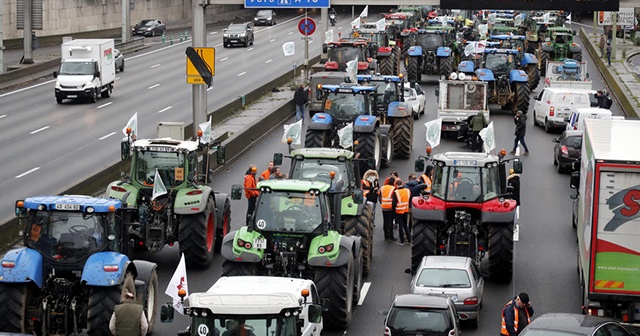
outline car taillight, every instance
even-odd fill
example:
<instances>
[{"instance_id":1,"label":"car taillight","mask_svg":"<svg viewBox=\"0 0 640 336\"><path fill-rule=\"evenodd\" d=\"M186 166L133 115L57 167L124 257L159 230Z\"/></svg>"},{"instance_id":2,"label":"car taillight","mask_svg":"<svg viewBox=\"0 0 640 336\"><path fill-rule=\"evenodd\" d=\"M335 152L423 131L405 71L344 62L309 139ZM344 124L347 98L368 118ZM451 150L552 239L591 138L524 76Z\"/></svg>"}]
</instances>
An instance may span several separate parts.
<instances>
[{"instance_id":1,"label":"car taillight","mask_svg":"<svg viewBox=\"0 0 640 336\"><path fill-rule=\"evenodd\" d=\"M567 155L568 155L568 149L567 147L563 145L560 150L562 154Z\"/></svg>"},{"instance_id":2,"label":"car taillight","mask_svg":"<svg viewBox=\"0 0 640 336\"><path fill-rule=\"evenodd\" d=\"M479 300L478 297L474 296L475 297L469 297L464 300L464 305L474 305L478 304Z\"/></svg>"},{"instance_id":3,"label":"car taillight","mask_svg":"<svg viewBox=\"0 0 640 336\"><path fill-rule=\"evenodd\" d=\"M553 106L550 106L549 110L549 114L550 116L554 116L554 112L555 110Z\"/></svg>"}]
</instances>

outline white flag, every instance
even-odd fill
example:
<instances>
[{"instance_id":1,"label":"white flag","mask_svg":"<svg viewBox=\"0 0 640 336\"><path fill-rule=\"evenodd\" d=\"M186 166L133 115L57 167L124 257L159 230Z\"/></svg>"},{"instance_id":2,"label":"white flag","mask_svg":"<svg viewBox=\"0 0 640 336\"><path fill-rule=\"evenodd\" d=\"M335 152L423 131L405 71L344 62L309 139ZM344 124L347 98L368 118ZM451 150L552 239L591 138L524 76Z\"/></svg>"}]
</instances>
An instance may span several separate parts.
<instances>
[{"instance_id":1,"label":"white flag","mask_svg":"<svg viewBox=\"0 0 640 336\"><path fill-rule=\"evenodd\" d=\"M568 16L567 14L566 20L566 24L567 22L570 26L572 22L571 18L571 14L570 12Z\"/></svg>"},{"instance_id":2,"label":"white flag","mask_svg":"<svg viewBox=\"0 0 640 336\"><path fill-rule=\"evenodd\" d=\"M283 143L287 143L287 139L290 138L292 139L292 144L295 145L300 145L301 143L302 120L302 119L294 123L288 125L284 125L284 134L282 140Z\"/></svg>"},{"instance_id":3,"label":"white flag","mask_svg":"<svg viewBox=\"0 0 640 336\"><path fill-rule=\"evenodd\" d=\"M475 49L475 41L470 41L472 42L468 42L464 49L464 55L467 56L471 55L474 53Z\"/></svg>"},{"instance_id":4,"label":"white flag","mask_svg":"<svg viewBox=\"0 0 640 336\"><path fill-rule=\"evenodd\" d=\"M283 44L282 47L284 54L284 56L290 56L295 55L295 43L292 41L291 41Z\"/></svg>"},{"instance_id":5,"label":"white flag","mask_svg":"<svg viewBox=\"0 0 640 336\"><path fill-rule=\"evenodd\" d=\"M438 146L440 142L441 134L442 122L442 118L438 118L427 122L424 124L426 128L426 140L433 149Z\"/></svg>"},{"instance_id":6,"label":"white flag","mask_svg":"<svg viewBox=\"0 0 640 336\"><path fill-rule=\"evenodd\" d=\"M520 14L516 16L515 15L514 22L514 26L517 27L521 26L522 25L524 20L524 15L526 14Z\"/></svg>"},{"instance_id":7,"label":"white flag","mask_svg":"<svg viewBox=\"0 0 640 336\"><path fill-rule=\"evenodd\" d=\"M350 123L344 127L343 128L338 130L338 134L339 138L340 146L346 149L350 148L353 144L353 125L354 124Z\"/></svg>"},{"instance_id":8,"label":"white flag","mask_svg":"<svg viewBox=\"0 0 640 336\"><path fill-rule=\"evenodd\" d=\"M486 24L481 24L479 25L478 26L478 31L480 36L482 37L487 36L488 32L488 25Z\"/></svg>"},{"instance_id":9,"label":"white flag","mask_svg":"<svg viewBox=\"0 0 640 336\"><path fill-rule=\"evenodd\" d=\"M183 308L180 297L178 295L178 291L183 288L186 292L186 297L188 297L188 286L186 268L184 253L183 255L182 253L180 261L166 289L165 294L166 294L173 298L173 306L175 310L181 314L183 314Z\"/></svg>"},{"instance_id":10,"label":"white flag","mask_svg":"<svg viewBox=\"0 0 640 336\"><path fill-rule=\"evenodd\" d=\"M351 61L347 62L346 67L346 71L348 74L351 81L351 83L357 83L358 63L358 59L356 55L356 59Z\"/></svg>"},{"instance_id":11,"label":"white flag","mask_svg":"<svg viewBox=\"0 0 640 336\"><path fill-rule=\"evenodd\" d=\"M352 29L360 29L360 17L357 18L351 22Z\"/></svg>"},{"instance_id":12,"label":"white flag","mask_svg":"<svg viewBox=\"0 0 640 336\"><path fill-rule=\"evenodd\" d=\"M152 200L156 199L156 198L165 194L167 194L167 190L157 169L156 167L156 169L154 179L154 183L152 193Z\"/></svg>"},{"instance_id":13,"label":"white flag","mask_svg":"<svg viewBox=\"0 0 640 336\"><path fill-rule=\"evenodd\" d=\"M334 38L334 35L333 28L325 32L325 43L329 43L333 42Z\"/></svg>"},{"instance_id":14,"label":"white flag","mask_svg":"<svg viewBox=\"0 0 640 336\"><path fill-rule=\"evenodd\" d=\"M376 22L376 29L379 31L384 31L386 27L386 22L384 17Z\"/></svg>"},{"instance_id":15,"label":"white flag","mask_svg":"<svg viewBox=\"0 0 640 336\"><path fill-rule=\"evenodd\" d=\"M494 121L490 122L488 126L480 131L479 134L483 142L484 151L488 154L491 150L495 149L495 139L493 122Z\"/></svg>"},{"instance_id":16,"label":"white flag","mask_svg":"<svg viewBox=\"0 0 640 336\"><path fill-rule=\"evenodd\" d=\"M212 131L211 128L211 115L209 119L207 122L199 124L199 127L203 134L202 133L201 141L204 143L209 143L211 140Z\"/></svg>"},{"instance_id":17,"label":"white flag","mask_svg":"<svg viewBox=\"0 0 640 336\"><path fill-rule=\"evenodd\" d=\"M359 17L367 17L368 15L368 6L367 4L361 13Z\"/></svg>"},{"instance_id":18,"label":"white flag","mask_svg":"<svg viewBox=\"0 0 640 336\"><path fill-rule=\"evenodd\" d=\"M488 15L487 23L488 22L490 24L494 24L496 20L496 13L492 13Z\"/></svg>"},{"instance_id":19,"label":"white flag","mask_svg":"<svg viewBox=\"0 0 640 336\"><path fill-rule=\"evenodd\" d=\"M550 20L550 12L548 12L543 15L543 23L544 23L548 24Z\"/></svg>"},{"instance_id":20,"label":"white flag","mask_svg":"<svg viewBox=\"0 0 640 336\"><path fill-rule=\"evenodd\" d=\"M127 128L131 128L132 135L136 135L136 137L138 133L137 130L137 111L129 120L126 125L122 130L122 132L126 137L127 135Z\"/></svg>"}]
</instances>

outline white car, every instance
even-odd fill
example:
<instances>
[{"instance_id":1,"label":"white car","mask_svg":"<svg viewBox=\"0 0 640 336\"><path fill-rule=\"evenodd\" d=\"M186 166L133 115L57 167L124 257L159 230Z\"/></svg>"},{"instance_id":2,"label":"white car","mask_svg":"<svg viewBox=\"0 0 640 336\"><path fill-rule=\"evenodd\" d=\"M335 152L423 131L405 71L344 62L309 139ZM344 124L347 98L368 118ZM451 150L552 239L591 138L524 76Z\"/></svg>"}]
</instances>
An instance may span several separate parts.
<instances>
[{"instance_id":1,"label":"white car","mask_svg":"<svg viewBox=\"0 0 640 336\"><path fill-rule=\"evenodd\" d=\"M422 115L424 115L426 106L426 98L425 93L422 89L419 84L415 83L413 88L409 83L404 83L404 101L408 103L412 108L412 114L414 119L418 119Z\"/></svg>"}]
</instances>

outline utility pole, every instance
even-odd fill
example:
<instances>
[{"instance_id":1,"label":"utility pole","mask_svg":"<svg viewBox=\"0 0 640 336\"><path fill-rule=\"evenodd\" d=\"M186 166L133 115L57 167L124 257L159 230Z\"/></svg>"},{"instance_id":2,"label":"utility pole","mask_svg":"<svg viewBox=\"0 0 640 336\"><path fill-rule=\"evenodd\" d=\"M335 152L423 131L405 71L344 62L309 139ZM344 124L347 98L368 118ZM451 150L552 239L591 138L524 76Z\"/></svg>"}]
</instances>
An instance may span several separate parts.
<instances>
[{"instance_id":1,"label":"utility pole","mask_svg":"<svg viewBox=\"0 0 640 336\"><path fill-rule=\"evenodd\" d=\"M4 38L3 33L3 8L2 3L4 2L0 0L0 74L4 73L4 49L3 42Z\"/></svg>"},{"instance_id":2,"label":"utility pole","mask_svg":"<svg viewBox=\"0 0 640 336\"><path fill-rule=\"evenodd\" d=\"M21 61L22 64L33 64L32 32L33 32L32 25L32 0L23 0L24 10L24 16L23 39L23 58Z\"/></svg>"},{"instance_id":3,"label":"utility pole","mask_svg":"<svg viewBox=\"0 0 640 336\"><path fill-rule=\"evenodd\" d=\"M122 0L122 29L121 40L123 43L129 41L129 37L131 33L130 23L131 11L131 4L130 0Z\"/></svg>"},{"instance_id":4,"label":"utility pole","mask_svg":"<svg viewBox=\"0 0 640 336\"><path fill-rule=\"evenodd\" d=\"M194 48L199 47L206 47L206 33L205 12L210 0L193 0L192 5L193 16L192 21L193 32L192 33L192 45ZM194 137L197 137L198 126L202 121L206 120L207 106L207 92L205 84L192 84L192 100L193 132Z\"/></svg>"},{"instance_id":5,"label":"utility pole","mask_svg":"<svg viewBox=\"0 0 640 336\"><path fill-rule=\"evenodd\" d=\"M309 38L307 33L308 29L305 28L304 43L305 48L304 51L304 63L305 75L302 82L306 82L309 78L309 69L310 71L309 64ZM305 14L304 18L305 22L309 22L306 20L308 19L307 12L307 8L305 8Z\"/></svg>"}]
</instances>

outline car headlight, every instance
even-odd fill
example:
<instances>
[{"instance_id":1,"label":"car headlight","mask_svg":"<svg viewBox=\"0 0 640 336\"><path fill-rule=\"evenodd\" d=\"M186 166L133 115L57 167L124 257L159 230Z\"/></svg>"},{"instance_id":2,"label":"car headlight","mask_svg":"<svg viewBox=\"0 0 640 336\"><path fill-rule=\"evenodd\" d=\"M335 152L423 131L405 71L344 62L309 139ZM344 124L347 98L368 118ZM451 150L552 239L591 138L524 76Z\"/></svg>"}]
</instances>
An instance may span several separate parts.
<instances>
[{"instance_id":1,"label":"car headlight","mask_svg":"<svg viewBox=\"0 0 640 336\"><path fill-rule=\"evenodd\" d=\"M272 17L268 17L267 20L272 20Z\"/></svg>"},{"instance_id":2,"label":"car headlight","mask_svg":"<svg viewBox=\"0 0 640 336\"><path fill-rule=\"evenodd\" d=\"M226 33L222 35L224 36L223 37L227 38L230 36L228 35L230 34Z\"/></svg>"},{"instance_id":3,"label":"car headlight","mask_svg":"<svg viewBox=\"0 0 640 336\"><path fill-rule=\"evenodd\" d=\"M153 28L154 27L150 27L146 29L147 31L151 31Z\"/></svg>"},{"instance_id":4,"label":"car headlight","mask_svg":"<svg viewBox=\"0 0 640 336\"><path fill-rule=\"evenodd\" d=\"M244 33L240 34L239 33L239 37L244 37L247 35Z\"/></svg>"},{"instance_id":5,"label":"car headlight","mask_svg":"<svg viewBox=\"0 0 640 336\"><path fill-rule=\"evenodd\" d=\"M254 21L258 21L259 19L258 18L254 18Z\"/></svg>"}]
</instances>

